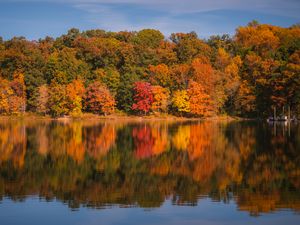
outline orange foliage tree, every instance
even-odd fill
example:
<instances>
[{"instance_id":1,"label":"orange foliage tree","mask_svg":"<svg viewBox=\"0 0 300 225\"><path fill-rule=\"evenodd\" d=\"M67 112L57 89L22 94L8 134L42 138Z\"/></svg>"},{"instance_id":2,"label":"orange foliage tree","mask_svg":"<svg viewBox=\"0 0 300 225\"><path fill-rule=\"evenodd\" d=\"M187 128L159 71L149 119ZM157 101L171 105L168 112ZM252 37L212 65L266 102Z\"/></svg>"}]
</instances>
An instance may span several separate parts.
<instances>
[{"instance_id":1,"label":"orange foliage tree","mask_svg":"<svg viewBox=\"0 0 300 225\"><path fill-rule=\"evenodd\" d=\"M190 77L190 69L191 69L190 65L186 64L177 64L179 65L174 65L171 69L170 74L171 72L171 78L172 86L170 87L172 90L185 89L186 89L188 85L188 81Z\"/></svg>"},{"instance_id":2,"label":"orange foliage tree","mask_svg":"<svg viewBox=\"0 0 300 225\"><path fill-rule=\"evenodd\" d=\"M9 99L10 97L13 93L13 91L10 86L10 82L7 80L0 77L0 113L3 114L9 114L10 110Z\"/></svg>"},{"instance_id":3,"label":"orange foliage tree","mask_svg":"<svg viewBox=\"0 0 300 225\"><path fill-rule=\"evenodd\" d=\"M25 92L26 88L24 80L24 75L22 72L16 71L15 71L13 75L14 79L10 83L11 89L13 90L13 94L10 96L9 101L10 109L10 113L15 114L24 113L26 109L26 94Z\"/></svg>"},{"instance_id":4,"label":"orange foliage tree","mask_svg":"<svg viewBox=\"0 0 300 225\"><path fill-rule=\"evenodd\" d=\"M86 91L85 98L86 109L91 112L98 113L106 115L111 113L114 112L115 107L115 103L116 104L114 99L107 88L102 84L100 82L96 81L88 86Z\"/></svg>"},{"instance_id":5,"label":"orange foliage tree","mask_svg":"<svg viewBox=\"0 0 300 225\"><path fill-rule=\"evenodd\" d=\"M82 112L82 104L83 96L85 92L85 88L82 81L77 79L75 80L74 80L66 86L67 94L68 107L71 115L80 115Z\"/></svg>"},{"instance_id":6,"label":"orange foliage tree","mask_svg":"<svg viewBox=\"0 0 300 225\"><path fill-rule=\"evenodd\" d=\"M158 86L153 86L151 87L153 95L153 101L151 109L156 112L167 112L168 108L169 90L160 86L156 85Z\"/></svg>"},{"instance_id":7,"label":"orange foliage tree","mask_svg":"<svg viewBox=\"0 0 300 225\"><path fill-rule=\"evenodd\" d=\"M268 25L261 25L257 23L254 22L245 27L239 27L235 36L235 38L236 42L244 48L249 48L257 51L261 55L263 55L270 51L271 51L275 50L278 46L280 42L279 38L276 35L276 27L275 27Z\"/></svg>"},{"instance_id":8,"label":"orange foliage tree","mask_svg":"<svg viewBox=\"0 0 300 225\"><path fill-rule=\"evenodd\" d=\"M169 86L170 86L171 80L170 75L170 71L167 65L163 64L160 64L156 66L150 65L149 68L149 73L150 71L149 78L150 82L155 85L159 85L164 87Z\"/></svg>"},{"instance_id":9,"label":"orange foliage tree","mask_svg":"<svg viewBox=\"0 0 300 225\"><path fill-rule=\"evenodd\" d=\"M205 88L207 93L210 94L212 94L214 87L215 81L214 70L211 64L210 63L208 58L204 57L200 57L195 59L194 59L192 63L192 79L196 82L201 84Z\"/></svg>"},{"instance_id":10,"label":"orange foliage tree","mask_svg":"<svg viewBox=\"0 0 300 225\"><path fill-rule=\"evenodd\" d=\"M217 104L221 109L223 108L225 103L227 103L227 106L231 108L233 107L233 100L238 88L240 84L240 68L242 64L242 61L239 55L232 58L228 52L224 49L222 48L218 48L218 50L215 61L215 67L218 69L216 73L219 74L219 79L218 84L216 88L217 94L216 98Z\"/></svg>"},{"instance_id":11,"label":"orange foliage tree","mask_svg":"<svg viewBox=\"0 0 300 225\"><path fill-rule=\"evenodd\" d=\"M213 114L214 110L213 101L212 103L211 97L207 94L206 94L205 90L202 85L196 82L192 81L189 83L189 87L187 91L189 98L189 104L190 112L195 115L200 116L209 116Z\"/></svg>"}]
</instances>

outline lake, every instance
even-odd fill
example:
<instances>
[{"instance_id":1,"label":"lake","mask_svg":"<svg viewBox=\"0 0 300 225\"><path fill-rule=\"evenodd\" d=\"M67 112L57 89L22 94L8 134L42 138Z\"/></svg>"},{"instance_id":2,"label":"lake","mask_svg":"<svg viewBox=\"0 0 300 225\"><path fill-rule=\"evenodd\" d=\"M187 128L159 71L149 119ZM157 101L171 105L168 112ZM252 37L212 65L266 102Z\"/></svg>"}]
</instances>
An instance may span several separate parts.
<instances>
[{"instance_id":1,"label":"lake","mask_svg":"<svg viewBox=\"0 0 300 225\"><path fill-rule=\"evenodd\" d=\"M206 224L210 225L225 224L300 224L300 124L269 124L262 122L226 122L200 121L188 122L157 121L139 122L113 121L53 121L39 120L35 121L4 120L0 122L0 225L21 225L58 224L69 225L124 224L128 225L143 224Z\"/></svg>"}]
</instances>

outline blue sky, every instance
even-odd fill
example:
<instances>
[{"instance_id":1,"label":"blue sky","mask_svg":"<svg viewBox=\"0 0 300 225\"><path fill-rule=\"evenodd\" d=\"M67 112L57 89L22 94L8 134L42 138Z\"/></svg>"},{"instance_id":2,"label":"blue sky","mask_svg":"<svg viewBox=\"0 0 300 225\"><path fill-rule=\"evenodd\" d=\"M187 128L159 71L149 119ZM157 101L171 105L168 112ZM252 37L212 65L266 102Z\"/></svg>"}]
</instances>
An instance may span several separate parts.
<instances>
[{"instance_id":1,"label":"blue sky","mask_svg":"<svg viewBox=\"0 0 300 225\"><path fill-rule=\"evenodd\" d=\"M57 37L66 32L70 28L75 27L81 30L94 29L98 28L113 31L127 30L131 31L146 28L152 28L161 30L167 37L173 32L185 32L196 31L200 37L205 38L215 34L233 34L236 27L245 25L253 19L257 20L261 23L267 23L286 27L300 22L300 0L51 0L0 0L0 34L4 39L8 39L14 36L24 36L29 39L35 40L49 36Z\"/></svg>"}]
</instances>

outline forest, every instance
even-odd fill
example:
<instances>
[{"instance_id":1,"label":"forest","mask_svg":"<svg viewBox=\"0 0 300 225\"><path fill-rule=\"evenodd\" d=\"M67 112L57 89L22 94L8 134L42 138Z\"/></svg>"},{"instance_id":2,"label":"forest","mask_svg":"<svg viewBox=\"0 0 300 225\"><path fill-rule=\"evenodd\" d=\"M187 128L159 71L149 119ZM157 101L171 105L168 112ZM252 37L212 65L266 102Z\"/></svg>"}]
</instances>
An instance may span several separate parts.
<instances>
[{"instance_id":1,"label":"forest","mask_svg":"<svg viewBox=\"0 0 300 225\"><path fill-rule=\"evenodd\" d=\"M300 116L300 24L285 28L251 21L247 26L238 27L234 35L216 35L206 39L199 38L195 32L185 33L173 33L167 38L159 30L146 29L136 32L132 31L111 32L98 29L83 31L73 28L63 35L56 38L48 37L34 41L21 37L15 37L9 40L0 39L0 115L19 115L28 112L56 117L65 115L79 116L86 112L102 115L125 113L129 115L153 115L168 114L189 117L207 117L219 115L228 115L252 118L264 118L272 114L274 108L290 107L294 116Z\"/></svg>"}]
</instances>

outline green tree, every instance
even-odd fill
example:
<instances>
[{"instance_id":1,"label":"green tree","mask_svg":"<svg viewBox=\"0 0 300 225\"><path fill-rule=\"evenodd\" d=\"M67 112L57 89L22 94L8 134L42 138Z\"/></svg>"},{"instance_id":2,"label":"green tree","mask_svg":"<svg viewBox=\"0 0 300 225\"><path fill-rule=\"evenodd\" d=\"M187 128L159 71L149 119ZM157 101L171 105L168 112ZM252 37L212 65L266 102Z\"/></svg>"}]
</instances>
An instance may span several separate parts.
<instances>
[{"instance_id":1,"label":"green tree","mask_svg":"<svg viewBox=\"0 0 300 225\"><path fill-rule=\"evenodd\" d=\"M98 69L94 71L95 76L96 80L98 80L100 81L108 87L112 95L115 96L119 87L120 83L120 73L114 68L108 68L104 69Z\"/></svg>"},{"instance_id":2,"label":"green tree","mask_svg":"<svg viewBox=\"0 0 300 225\"><path fill-rule=\"evenodd\" d=\"M136 74L132 74L126 73L120 78L120 84L118 88L116 97L117 101L117 108L124 111L128 113L132 111L131 106L132 108L133 102L133 84L138 80L138 76Z\"/></svg>"},{"instance_id":3,"label":"green tree","mask_svg":"<svg viewBox=\"0 0 300 225\"><path fill-rule=\"evenodd\" d=\"M66 84L71 82L72 80L80 78L83 79L88 78L91 76L89 66L83 61L76 58L76 50L71 48L63 48L62 50L58 50L52 53L49 58L47 63L46 74L47 81L49 84L53 80L61 84Z\"/></svg>"},{"instance_id":4,"label":"green tree","mask_svg":"<svg viewBox=\"0 0 300 225\"><path fill-rule=\"evenodd\" d=\"M176 53L180 63L183 63L190 62L195 58L200 56L204 56L209 57L211 54L211 48L205 43L202 40L198 39L197 34L194 32L193 32L185 34L183 33L172 33L170 39L176 44L175 51Z\"/></svg>"},{"instance_id":5,"label":"green tree","mask_svg":"<svg viewBox=\"0 0 300 225\"><path fill-rule=\"evenodd\" d=\"M54 81L52 81L49 87L49 102L48 100L50 114L55 117L60 116L66 115L69 113L68 106L67 95L66 90L66 86L62 84L60 84Z\"/></svg>"},{"instance_id":6,"label":"green tree","mask_svg":"<svg viewBox=\"0 0 300 225\"><path fill-rule=\"evenodd\" d=\"M157 48L164 39L164 36L160 31L152 29L143 29L137 33L135 38L133 40L136 44L144 46L144 47Z\"/></svg>"}]
</instances>

